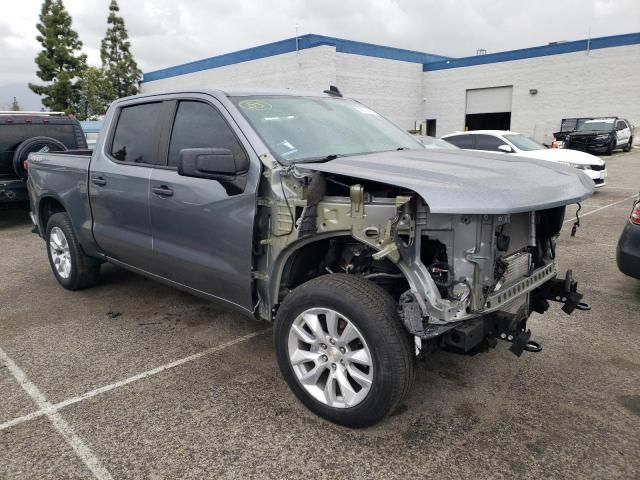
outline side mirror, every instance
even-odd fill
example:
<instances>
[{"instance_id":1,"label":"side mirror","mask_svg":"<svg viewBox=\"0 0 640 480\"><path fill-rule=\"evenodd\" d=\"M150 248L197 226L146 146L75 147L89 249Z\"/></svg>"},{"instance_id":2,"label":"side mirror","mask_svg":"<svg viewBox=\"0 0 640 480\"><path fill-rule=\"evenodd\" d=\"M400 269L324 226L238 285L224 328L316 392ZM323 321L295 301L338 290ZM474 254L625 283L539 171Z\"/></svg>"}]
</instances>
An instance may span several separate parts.
<instances>
[{"instance_id":1,"label":"side mirror","mask_svg":"<svg viewBox=\"0 0 640 480\"><path fill-rule=\"evenodd\" d=\"M183 176L209 179L225 181L233 181L237 176L247 172L249 168L249 161L246 155L234 155L231 150L222 148L191 148L180 150L179 154L178 169L178 174Z\"/></svg>"},{"instance_id":2,"label":"side mirror","mask_svg":"<svg viewBox=\"0 0 640 480\"><path fill-rule=\"evenodd\" d=\"M506 153L513 153L513 149L508 145L505 144L498 146L498 150L499 150Z\"/></svg>"}]
</instances>

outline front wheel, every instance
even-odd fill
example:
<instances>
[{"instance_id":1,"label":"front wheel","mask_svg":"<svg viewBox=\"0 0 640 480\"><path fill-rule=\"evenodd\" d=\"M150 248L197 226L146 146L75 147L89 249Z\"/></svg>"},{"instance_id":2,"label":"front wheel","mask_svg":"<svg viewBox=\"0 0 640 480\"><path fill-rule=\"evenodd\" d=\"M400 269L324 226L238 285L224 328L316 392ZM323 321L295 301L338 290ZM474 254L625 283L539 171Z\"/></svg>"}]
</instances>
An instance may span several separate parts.
<instances>
[{"instance_id":1,"label":"front wheel","mask_svg":"<svg viewBox=\"0 0 640 480\"><path fill-rule=\"evenodd\" d=\"M278 362L283 375L289 386L302 403L314 413L332 422L351 427L365 427L380 421L393 411L408 392L413 381L414 367L410 341L397 316L395 302L383 289L369 281L352 275L333 274L319 277L298 287L286 297L277 314L275 330L275 345Z\"/></svg>"}]
</instances>

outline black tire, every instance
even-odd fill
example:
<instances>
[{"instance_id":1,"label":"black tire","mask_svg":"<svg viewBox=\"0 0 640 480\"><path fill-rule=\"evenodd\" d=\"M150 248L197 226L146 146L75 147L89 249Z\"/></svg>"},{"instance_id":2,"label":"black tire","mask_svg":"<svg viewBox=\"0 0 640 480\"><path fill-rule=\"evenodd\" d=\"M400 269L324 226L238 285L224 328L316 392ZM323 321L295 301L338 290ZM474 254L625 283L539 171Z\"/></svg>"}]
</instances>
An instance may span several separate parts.
<instances>
[{"instance_id":1,"label":"black tire","mask_svg":"<svg viewBox=\"0 0 640 480\"><path fill-rule=\"evenodd\" d=\"M314 413L334 423L357 428L370 426L382 420L394 411L409 391L414 379L414 359L411 339L403 327L397 315L397 304L382 288L367 280L353 275L331 274L313 279L298 287L286 297L277 313L274 334L275 348L279 366L288 385L301 402ZM370 351L373 368L372 380L370 390L360 402L352 407L336 408L315 399L302 385L293 369L289 356L289 335L292 325L298 316L310 308L328 308L349 319L362 334Z\"/></svg>"},{"instance_id":2,"label":"black tire","mask_svg":"<svg viewBox=\"0 0 640 480\"><path fill-rule=\"evenodd\" d=\"M97 283L99 279L101 261L94 258L87 256L82 250L78 242L69 217L67 213L56 213L50 217L47 225L45 238L48 257L51 268L57 280L65 289L72 290L79 290L93 285ZM70 260L70 270L67 276L63 273L59 272L53 257L53 253L51 233L54 228L60 229L65 238Z\"/></svg>"},{"instance_id":3,"label":"black tire","mask_svg":"<svg viewBox=\"0 0 640 480\"><path fill-rule=\"evenodd\" d=\"M66 146L60 141L50 137L42 136L36 136L28 139L19 144L14 153L13 158L13 167L16 175L23 180L26 180L28 173L24 167L24 163L27 159L30 153L42 151L45 152L58 152L67 150Z\"/></svg>"},{"instance_id":4,"label":"black tire","mask_svg":"<svg viewBox=\"0 0 640 480\"><path fill-rule=\"evenodd\" d=\"M633 137L630 137L628 144L623 148L623 149L624 152L628 152L632 150L631 149L633 144Z\"/></svg>"},{"instance_id":5,"label":"black tire","mask_svg":"<svg viewBox=\"0 0 640 480\"><path fill-rule=\"evenodd\" d=\"M607 149L604 153L607 157L613 153L613 149L616 148L616 142L617 141L613 140Z\"/></svg>"}]
</instances>

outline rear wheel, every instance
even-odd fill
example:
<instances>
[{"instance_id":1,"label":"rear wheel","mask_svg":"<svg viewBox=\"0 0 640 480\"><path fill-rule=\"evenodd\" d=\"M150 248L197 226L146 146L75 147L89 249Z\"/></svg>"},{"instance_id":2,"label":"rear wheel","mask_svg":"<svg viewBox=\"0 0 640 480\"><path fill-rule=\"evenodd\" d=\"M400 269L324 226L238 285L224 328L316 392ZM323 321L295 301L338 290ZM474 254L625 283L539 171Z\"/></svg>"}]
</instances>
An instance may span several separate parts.
<instances>
[{"instance_id":1,"label":"rear wheel","mask_svg":"<svg viewBox=\"0 0 640 480\"><path fill-rule=\"evenodd\" d=\"M628 144L624 147L623 151L625 152L629 152L631 150L633 143L633 137L630 137Z\"/></svg>"},{"instance_id":2,"label":"rear wheel","mask_svg":"<svg viewBox=\"0 0 640 480\"><path fill-rule=\"evenodd\" d=\"M65 289L78 290L94 285L99 279L100 261L86 255L82 250L77 240L67 213L57 213L52 215L48 222L45 236L49 261L53 272L57 280Z\"/></svg>"},{"instance_id":3,"label":"rear wheel","mask_svg":"<svg viewBox=\"0 0 640 480\"><path fill-rule=\"evenodd\" d=\"M14 153L13 158L13 167L17 176L23 180L26 180L28 172L25 167L25 163L30 153L39 152L57 152L67 150L66 146L61 142L53 138L42 136L38 136L26 140L19 144Z\"/></svg>"},{"instance_id":4,"label":"rear wheel","mask_svg":"<svg viewBox=\"0 0 640 480\"><path fill-rule=\"evenodd\" d=\"M397 317L395 302L383 289L371 282L353 275L334 274L318 277L298 287L286 297L276 316L275 343L278 362L285 379L294 393L306 407L316 414L330 421L352 427L365 427L380 421L395 409L408 392L413 381L414 369L410 340Z\"/></svg>"}]
</instances>

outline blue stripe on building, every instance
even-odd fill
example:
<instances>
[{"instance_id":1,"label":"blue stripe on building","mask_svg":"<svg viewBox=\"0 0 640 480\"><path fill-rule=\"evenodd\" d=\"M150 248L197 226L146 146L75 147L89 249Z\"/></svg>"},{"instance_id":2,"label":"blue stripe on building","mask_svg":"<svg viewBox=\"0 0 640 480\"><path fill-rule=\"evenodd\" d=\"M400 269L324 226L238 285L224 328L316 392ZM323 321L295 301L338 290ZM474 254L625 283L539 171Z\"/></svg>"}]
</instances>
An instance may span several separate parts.
<instances>
[{"instance_id":1,"label":"blue stripe on building","mask_svg":"<svg viewBox=\"0 0 640 480\"><path fill-rule=\"evenodd\" d=\"M634 33L580 40L463 58L453 58L427 53L313 34L299 36L296 43L296 37L188 63L143 74L143 82L148 82L259 59L296 51L325 45L334 46L337 52L423 64L423 71L431 71L502 62L582 51L636 44L640 44L640 32Z\"/></svg>"},{"instance_id":2,"label":"blue stripe on building","mask_svg":"<svg viewBox=\"0 0 640 480\"><path fill-rule=\"evenodd\" d=\"M483 55L477 56L454 59L424 64L423 71L432 71L455 68L502 62L569 53L606 48L623 46L636 44L640 44L640 33L622 34L621 35L602 37L560 43Z\"/></svg>"}]
</instances>

